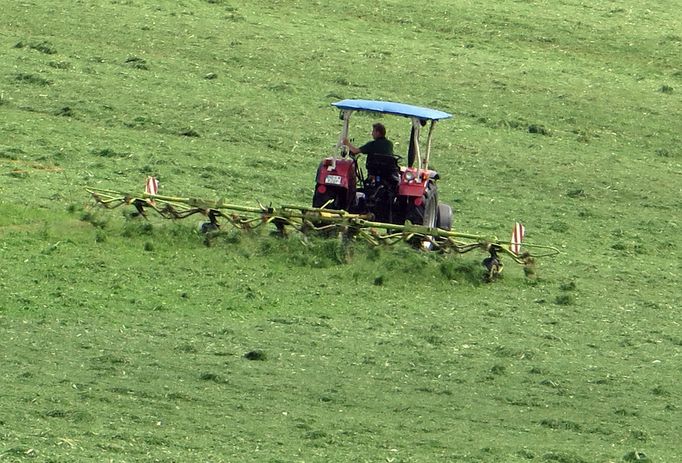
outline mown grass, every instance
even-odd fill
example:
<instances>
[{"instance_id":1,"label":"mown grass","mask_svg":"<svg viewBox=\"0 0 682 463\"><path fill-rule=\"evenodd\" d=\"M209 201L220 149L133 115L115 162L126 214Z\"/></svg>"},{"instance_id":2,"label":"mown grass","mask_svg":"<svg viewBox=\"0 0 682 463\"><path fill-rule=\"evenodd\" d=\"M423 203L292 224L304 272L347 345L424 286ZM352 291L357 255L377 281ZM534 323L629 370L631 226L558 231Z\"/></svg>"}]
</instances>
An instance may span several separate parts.
<instances>
[{"instance_id":1,"label":"mown grass","mask_svg":"<svg viewBox=\"0 0 682 463\"><path fill-rule=\"evenodd\" d=\"M603 2L432 2L418 6L402 2L265 1L249 4L217 0L157 4L128 0L100 2L16 2L4 5L0 36L0 128L0 352L0 461L258 461L667 462L679 459L680 409L679 250L680 194L680 1L663 5ZM193 221L131 220L124 211L95 209L85 191L86 185L140 192L146 175L158 176L162 193L262 204L309 203L315 169L336 143L340 122L328 103L343 98L391 99L443 109L457 116L436 128L433 165L441 172L440 197L455 207L455 228L504 238L516 219L527 225L529 241L561 246L562 255L538 262L537 279L525 279L523 271L508 261L501 281L483 285L481 255L448 256L420 253L406 247L376 250L355 242L350 260L337 241L229 231L206 244ZM399 150L405 149L408 134L404 119L383 118ZM351 130L361 140L373 119L357 117Z\"/></svg>"}]
</instances>

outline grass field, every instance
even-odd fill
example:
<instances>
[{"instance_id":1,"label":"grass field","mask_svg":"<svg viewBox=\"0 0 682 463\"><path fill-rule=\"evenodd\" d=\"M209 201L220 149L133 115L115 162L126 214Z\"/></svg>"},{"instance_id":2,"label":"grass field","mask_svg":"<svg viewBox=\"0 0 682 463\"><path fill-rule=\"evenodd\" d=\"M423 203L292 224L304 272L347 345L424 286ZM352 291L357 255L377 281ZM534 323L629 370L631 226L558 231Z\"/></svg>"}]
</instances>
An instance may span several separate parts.
<instances>
[{"instance_id":1,"label":"grass field","mask_svg":"<svg viewBox=\"0 0 682 463\"><path fill-rule=\"evenodd\" d=\"M680 282L680 228L682 221L682 2L468 1L265 1L185 0L176 2L28 0L3 3L0 43L0 462L146 461L169 462L431 462L672 463L682 460ZM456 117L438 125L433 147L442 200L455 206L455 229L507 238L514 220L526 224L528 241L560 247L560 256L538 261L538 279L526 279L521 268L509 261L499 282L482 284L481 254L441 255L418 252L406 246L375 250L356 242L350 263L338 260L334 241L230 232L206 247L194 221L132 220L121 210L96 209L85 189L89 186L141 192L147 175L158 177L162 194L228 199L239 204L310 204L317 164L336 144L341 122L329 103L345 98L387 99L445 110ZM409 132L404 119L383 118L398 151L406 151ZM365 138L374 119L356 117L352 129L357 142Z\"/></svg>"}]
</instances>

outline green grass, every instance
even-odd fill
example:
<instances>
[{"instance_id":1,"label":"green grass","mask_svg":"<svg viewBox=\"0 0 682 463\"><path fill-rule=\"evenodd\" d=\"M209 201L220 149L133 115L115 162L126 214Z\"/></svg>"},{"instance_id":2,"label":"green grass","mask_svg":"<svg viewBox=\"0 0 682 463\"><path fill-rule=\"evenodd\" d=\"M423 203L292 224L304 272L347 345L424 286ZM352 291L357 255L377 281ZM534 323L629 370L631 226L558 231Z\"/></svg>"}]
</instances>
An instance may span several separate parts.
<instances>
[{"instance_id":1,"label":"green grass","mask_svg":"<svg viewBox=\"0 0 682 463\"><path fill-rule=\"evenodd\" d=\"M0 461L218 461L561 462L671 462L679 459L681 345L679 322L680 135L682 23L679 3L539 2L374 2L189 0L156 3L129 0L97 2L8 2L0 26L0 293ZM455 229L506 238L515 220L526 224L528 241L561 247L562 255L538 261L537 280L525 279L522 269L507 260L502 280L483 285L481 255L446 256L420 253L406 247L375 249L353 243L351 262L345 262L336 241L229 231L206 246L195 221L130 220L122 210L95 209L85 186L141 191L146 175L158 176L163 194L230 200L242 204L309 204L317 164L336 144L341 122L329 103L344 98L390 99L442 109L456 115L436 128L433 163L441 174L440 197L455 208ZM406 120L383 117L398 150L407 150ZM365 139L373 118L355 117L352 128L356 141Z\"/></svg>"}]
</instances>

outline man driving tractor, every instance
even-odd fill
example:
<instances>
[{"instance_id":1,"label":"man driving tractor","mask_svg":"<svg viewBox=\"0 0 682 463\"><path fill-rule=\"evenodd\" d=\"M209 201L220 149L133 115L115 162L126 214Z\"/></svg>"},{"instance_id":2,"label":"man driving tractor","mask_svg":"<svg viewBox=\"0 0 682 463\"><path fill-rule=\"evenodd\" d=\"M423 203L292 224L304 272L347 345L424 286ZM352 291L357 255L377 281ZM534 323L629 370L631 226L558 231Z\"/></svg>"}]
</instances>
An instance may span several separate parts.
<instances>
[{"instance_id":1,"label":"man driving tractor","mask_svg":"<svg viewBox=\"0 0 682 463\"><path fill-rule=\"evenodd\" d=\"M344 138L343 144L348 147L350 152L355 155L361 153L367 154L366 166L369 176L385 174L386 169L392 171L398 167L394 157L393 148L393 144L390 140L386 138L386 129L384 125L380 123L373 124L371 134L373 139L360 147L356 147L350 142L348 138Z\"/></svg>"},{"instance_id":2,"label":"man driving tractor","mask_svg":"<svg viewBox=\"0 0 682 463\"><path fill-rule=\"evenodd\" d=\"M384 125L380 123L373 124L371 134L373 139L360 147L354 147L347 137L343 140L343 144L347 146L352 154L363 153L369 155L375 154L388 155L393 155L393 143L386 138L386 129Z\"/></svg>"}]
</instances>

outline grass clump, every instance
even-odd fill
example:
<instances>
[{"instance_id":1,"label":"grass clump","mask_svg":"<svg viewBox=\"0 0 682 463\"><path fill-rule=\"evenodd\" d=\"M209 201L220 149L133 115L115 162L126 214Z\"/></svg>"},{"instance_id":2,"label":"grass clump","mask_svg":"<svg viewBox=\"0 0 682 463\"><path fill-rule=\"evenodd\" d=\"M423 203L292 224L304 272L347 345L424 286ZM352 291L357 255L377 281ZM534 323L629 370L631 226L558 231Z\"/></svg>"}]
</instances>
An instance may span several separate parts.
<instances>
[{"instance_id":1,"label":"grass clump","mask_svg":"<svg viewBox=\"0 0 682 463\"><path fill-rule=\"evenodd\" d=\"M104 229L107 225L108 221L108 218L101 214L98 214L91 211L83 211L80 217L81 221L89 223L95 227L100 229Z\"/></svg>"},{"instance_id":2,"label":"grass clump","mask_svg":"<svg viewBox=\"0 0 682 463\"><path fill-rule=\"evenodd\" d=\"M105 158L121 158L128 157L130 153L121 152L114 150L116 149L108 148L103 148L93 149L91 152L93 155L98 156Z\"/></svg>"},{"instance_id":3,"label":"grass clump","mask_svg":"<svg viewBox=\"0 0 682 463\"><path fill-rule=\"evenodd\" d=\"M146 60L142 58L135 56L130 56L125 59L124 64L135 69L145 70L149 70L149 66Z\"/></svg>"},{"instance_id":4,"label":"grass clump","mask_svg":"<svg viewBox=\"0 0 682 463\"><path fill-rule=\"evenodd\" d=\"M190 128L184 128L186 129L182 129L177 133L180 135L185 137L194 138L200 138L200 136L199 132L194 129Z\"/></svg>"},{"instance_id":5,"label":"grass clump","mask_svg":"<svg viewBox=\"0 0 682 463\"><path fill-rule=\"evenodd\" d=\"M556 296L555 300L555 304L557 305L564 306L573 305L575 302L575 298L572 294L568 294L564 293Z\"/></svg>"},{"instance_id":6,"label":"grass clump","mask_svg":"<svg viewBox=\"0 0 682 463\"><path fill-rule=\"evenodd\" d=\"M35 50L41 53L50 55L57 54L56 48L53 44L48 41L44 41L25 43L21 41L15 44L14 48L20 49L23 48L27 48L31 50Z\"/></svg>"},{"instance_id":7,"label":"grass clump","mask_svg":"<svg viewBox=\"0 0 682 463\"><path fill-rule=\"evenodd\" d=\"M123 237L129 238L131 237L148 236L153 235L155 230L154 226L151 222L147 221L142 218L137 217L133 219L126 222L121 233Z\"/></svg>"},{"instance_id":8,"label":"grass clump","mask_svg":"<svg viewBox=\"0 0 682 463\"><path fill-rule=\"evenodd\" d=\"M627 453L623 456L623 461L628 463L632 462L636 462L647 463L652 461L647 454L641 451L635 450L636 451L631 451Z\"/></svg>"},{"instance_id":9,"label":"grass clump","mask_svg":"<svg viewBox=\"0 0 682 463\"><path fill-rule=\"evenodd\" d=\"M440 273L448 280L455 282L465 282L476 286L482 284L484 274L483 267L474 262L463 262L456 258L451 258L445 260L439 264Z\"/></svg>"},{"instance_id":10,"label":"grass clump","mask_svg":"<svg viewBox=\"0 0 682 463\"><path fill-rule=\"evenodd\" d=\"M33 85L42 86L47 86L52 85L52 81L35 74L31 73L19 73L15 75L15 81L22 83Z\"/></svg>"},{"instance_id":11,"label":"grass clump","mask_svg":"<svg viewBox=\"0 0 682 463\"><path fill-rule=\"evenodd\" d=\"M267 355L264 351L260 350L254 350L248 352L244 354L244 358L251 361L263 361L267 360Z\"/></svg>"}]
</instances>

